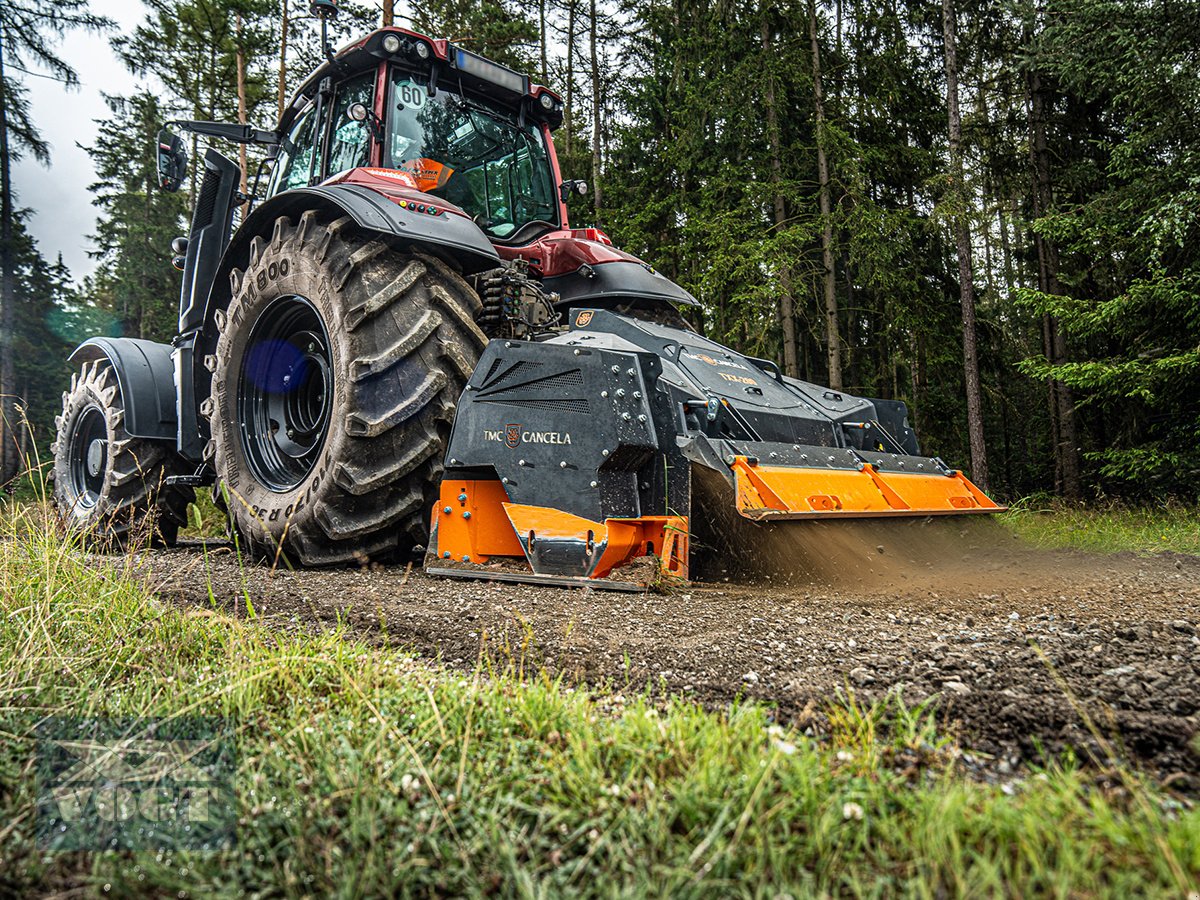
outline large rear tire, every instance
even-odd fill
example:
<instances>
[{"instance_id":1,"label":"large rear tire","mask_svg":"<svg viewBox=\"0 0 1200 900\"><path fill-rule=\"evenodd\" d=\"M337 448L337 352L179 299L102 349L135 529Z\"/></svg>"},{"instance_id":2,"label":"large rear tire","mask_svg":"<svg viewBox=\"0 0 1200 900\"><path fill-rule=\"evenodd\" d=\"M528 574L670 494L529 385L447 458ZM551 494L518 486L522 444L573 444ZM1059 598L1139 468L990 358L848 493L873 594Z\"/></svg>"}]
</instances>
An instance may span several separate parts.
<instances>
[{"instance_id":1,"label":"large rear tire","mask_svg":"<svg viewBox=\"0 0 1200 900\"><path fill-rule=\"evenodd\" d=\"M220 334L214 355L204 361L213 374L211 395L202 406L214 436L204 452L215 467L234 527L256 556L269 559L284 554L306 566L377 559L424 544L443 469L442 460L458 400L487 340L474 321L482 302L462 277L438 259L357 230L348 216L326 223L310 210L297 221L280 217L269 240L254 238L247 270L232 273L233 301L216 322Z\"/></svg>"},{"instance_id":2,"label":"large rear tire","mask_svg":"<svg viewBox=\"0 0 1200 900\"><path fill-rule=\"evenodd\" d=\"M52 448L54 456L54 502L69 528L80 530L91 544L120 547L138 539L174 544L179 527L186 521L187 506L194 496L192 489L165 485L165 479L186 470L172 443L131 437L125 429L125 409L115 373L107 359L86 362L73 378L70 390L63 394L63 414L56 419L58 434Z\"/></svg>"}]
</instances>

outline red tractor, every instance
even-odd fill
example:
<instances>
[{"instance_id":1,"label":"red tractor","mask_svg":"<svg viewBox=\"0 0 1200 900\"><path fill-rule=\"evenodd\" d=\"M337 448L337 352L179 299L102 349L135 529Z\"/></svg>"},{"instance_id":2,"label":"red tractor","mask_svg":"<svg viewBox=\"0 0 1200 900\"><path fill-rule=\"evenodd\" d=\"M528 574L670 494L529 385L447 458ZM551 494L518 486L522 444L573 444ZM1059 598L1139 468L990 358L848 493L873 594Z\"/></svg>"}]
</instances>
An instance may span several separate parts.
<instances>
[{"instance_id":1,"label":"red tractor","mask_svg":"<svg viewBox=\"0 0 1200 900\"><path fill-rule=\"evenodd\" d=\"M55 450L56 502L69 521L111 541L148 522L159 539L173 541L195 486L214 485L239 536L257 555L313 564L362 561L427 547L429 567L445 574L643 585L647 567L628 565L648 555L667 576L687 577L689 536L710 524L693 509L693 494L705 482L727 490L725 507L750 520L988 512L997 506L942 461L920 455L902 403L857 398L784 377L773 363L740 355L698 335L676 311L698 303L689 293L591 228L572 229L565 198L587 186L561 178L551 134L563 122L560 96L525 76L454 45L398 28L383 28L340 49L303 84L274 131L190 120L172 124L193 133L268 146L273 162L264 197L236 227L241 171L230 158L207 150L189 236L173 244L184 273L177 335L170 345L129 338L92 338L71 356L82 367L65 398ZM187 169L181 139L164 127L158 149L163 187L179 189ZM336 11L334 0L314 0L316 13Z\"/></svg>"}]
</instances>

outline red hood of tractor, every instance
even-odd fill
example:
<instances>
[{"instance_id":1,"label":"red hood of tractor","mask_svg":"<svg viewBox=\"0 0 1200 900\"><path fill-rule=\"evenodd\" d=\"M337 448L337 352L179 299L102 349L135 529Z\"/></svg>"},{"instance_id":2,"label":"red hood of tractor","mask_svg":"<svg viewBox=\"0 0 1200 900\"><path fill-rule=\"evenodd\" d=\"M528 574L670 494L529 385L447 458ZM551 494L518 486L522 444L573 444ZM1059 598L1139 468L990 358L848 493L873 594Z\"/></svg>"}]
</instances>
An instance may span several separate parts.
<instances>
[{"instance_id":1,"label":"red hood of tractor","mask_svg":"<svg viewBox=\"0 0 1200 900\"><path fill-rule=\"evenodd\" d=\"M584 265L594 266L612 262L632 262L645 265L639 258L613 247L609 238L597 228L552 230L529 244L519 246L493 244L501 259L512 260L520 257L529 260L531 271L542 277L553 277L576 272ZM364 186L407 208L415 208L419 214L452 214L471 219L465 211L442 198L423 192L417 188L418 179L404 171L374 167L359 167L332 176L324 184L354 184Z\"/></svg>"},{"instance_id":2,"label":"red hood of tractor","mask_svg":"<svg viewBox=\"0 0 1200 900\"><path fill-rule=\"evenodd\" d=\"M637 257L613 247L607 236L600 229L589 228L568 230L562 229L548 232L529 244L521 246L496 245L497 252L504 259L526 258L532 270L543 277L553 277L576 272L584 265L593 266L613 262L632 262L644 265Z\"/></svg>"}]
</instances>

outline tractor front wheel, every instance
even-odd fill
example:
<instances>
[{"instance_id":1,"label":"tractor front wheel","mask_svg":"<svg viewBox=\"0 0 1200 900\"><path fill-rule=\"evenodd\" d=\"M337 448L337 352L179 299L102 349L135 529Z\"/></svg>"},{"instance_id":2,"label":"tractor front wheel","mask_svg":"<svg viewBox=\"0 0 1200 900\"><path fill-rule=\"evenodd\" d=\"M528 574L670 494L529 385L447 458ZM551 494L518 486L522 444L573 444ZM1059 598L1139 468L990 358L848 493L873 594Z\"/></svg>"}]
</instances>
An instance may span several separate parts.
<instances>
[{"instance_id":1,"label":"tractor front wheel","mask_svg":"<svg viewBox=\"0 0 1200 900\"><path fill-rule=\"evenodd\" d=\"M213 375L211 394L202 407L213 436L205 452L215 469L235 529L258 558L285 556L307 565L373 560L424 543L442 471L442 459L459 397L487 340L474 321L482 303L464 279L439 259L357 230L348 217L326 223L310 210L297 221L280 217L269 239L254 238L247 270L233 272L233 300L215 321L220 334L214 354L205 361Z\"/></svg>"}]
</instances>

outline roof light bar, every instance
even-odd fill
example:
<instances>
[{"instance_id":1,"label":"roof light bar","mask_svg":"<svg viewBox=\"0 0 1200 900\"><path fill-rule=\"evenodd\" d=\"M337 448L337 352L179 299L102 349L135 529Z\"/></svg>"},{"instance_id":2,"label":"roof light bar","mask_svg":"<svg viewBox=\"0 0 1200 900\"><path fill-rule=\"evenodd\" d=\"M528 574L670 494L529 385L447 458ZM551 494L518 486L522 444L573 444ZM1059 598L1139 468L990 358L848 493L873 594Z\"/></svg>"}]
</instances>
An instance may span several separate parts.
<instances>
[{"instance_id":1,"label":"roof light bar","mask_svg":"<svg viewBox=\"0 0 1200 900\"><path fill-rule=\"evenodd\" d=\"M461 48L454 48L455 53L454 57L455 65L460 70L510 91L523 95L529 92L528 77L499 64L493 62Z\"/></svg>"}]
</instances>

